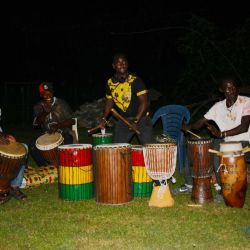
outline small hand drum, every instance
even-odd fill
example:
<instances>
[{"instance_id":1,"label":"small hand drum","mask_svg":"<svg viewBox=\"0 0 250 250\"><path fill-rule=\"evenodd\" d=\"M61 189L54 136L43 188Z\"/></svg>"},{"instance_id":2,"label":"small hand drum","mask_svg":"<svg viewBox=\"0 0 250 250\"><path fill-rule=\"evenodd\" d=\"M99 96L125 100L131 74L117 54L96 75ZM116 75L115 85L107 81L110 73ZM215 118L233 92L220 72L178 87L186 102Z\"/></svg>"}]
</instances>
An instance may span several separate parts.
<instances>
[{"instance_id":1,"label":"small hand drum","mask_svg":"<svg viewBox=\"0 0 250 250\"><path fill-rule=\"evenodd\" d=\"M60 133L57 132L52 134L46 133L39 137L36 141L36 146L40 151L42 155L48 162L48 163L52 164L56 166L58 165L58 146L62 144L64 139Z\"/></svg>"}]
</instances>

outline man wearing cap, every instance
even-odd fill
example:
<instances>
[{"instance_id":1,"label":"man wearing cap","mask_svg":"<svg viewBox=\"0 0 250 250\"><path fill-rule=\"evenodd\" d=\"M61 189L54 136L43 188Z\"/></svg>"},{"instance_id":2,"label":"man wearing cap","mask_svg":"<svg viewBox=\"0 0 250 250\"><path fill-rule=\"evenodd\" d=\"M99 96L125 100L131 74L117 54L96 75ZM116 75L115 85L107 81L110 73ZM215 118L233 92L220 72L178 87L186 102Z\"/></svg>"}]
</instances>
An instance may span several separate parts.
<instances>
[{"instance_id":1,"label":"man wearing cap","mask_svg":"<svg viewBox=\"0 0 250 250\"><path fill-rule=\"evenodd\" d=\"M34 106L34 118L33 125L36 127L40 127L43 133L47 132L50 133L60 132L64 139L64 144L73 144L73 136L74 134L72 130L72 125L74 125L75 121L72 117L73 113L70 107L67 102L54 96L53 84L50 82L44 82L39 85L39 91L41 98L40 102ZM36 137L30 142L29 146L30 150L30 154L38 166L43 166L48 165L48 162L44 159L39 151L36 146L36 141L38 137Z\"/></svg>"}]
</instances>

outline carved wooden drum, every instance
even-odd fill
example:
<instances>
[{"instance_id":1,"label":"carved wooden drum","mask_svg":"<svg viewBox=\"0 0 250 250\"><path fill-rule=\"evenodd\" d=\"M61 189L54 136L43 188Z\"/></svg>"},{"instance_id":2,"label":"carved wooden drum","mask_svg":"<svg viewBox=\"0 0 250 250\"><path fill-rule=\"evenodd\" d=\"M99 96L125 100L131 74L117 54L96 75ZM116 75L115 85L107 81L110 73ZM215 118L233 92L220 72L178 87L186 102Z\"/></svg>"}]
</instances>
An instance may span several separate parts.
<instances>
[{"instance_id":1,"label":"carved wooden drum","mask_svg":"<svg viewBox=\"0 0 250 250\"><path fill-rule=\"evenodd\" d=\"M131 145L124 143L116 143L112 144L108 144L98 145L94 147L96 155L95 185L96 191L96 201L99 203L117 205L121 204L125 204L129 202L133 199L132 184L131 152Z\"/></svg>"},{"instance_id":2,"label":"carved wooden drum","mask_svg":"<svg viewBox=\"0 0 250 250\"><path fill-rule=\"evenodd\" d=\"M24 145L20 143L16 142L4 145L2 143L0 146L0 192L9 192L10 188L10 184L11 180L15 178L18 174L20 167L20 165L22 161L27 153L27 151Z\"/></svg>"},{"instance_id":3,"label":"carved wooden drum","mask_svg":"<svg viewBox=\"0 0 250 250\"><path fill-rule=\"evenodd\" d=\"M212 191L211 187L212 167L211 168L212 160L212 156L208 151L212 146L212 139L201 139L193 138L187 140L188 150L188 158L190 167L192 174L193 183L192 194L191 198L193 202L198 203L205 203L213 201Z\"/></svg>"},{"instance_id":4,"label":"carved wooden drum","mask_svg":"<svg viewBox=\"0 0 250 250\"><path fill-rule=\"evenodd\" d=\"M247 168L245 155L240 142L225 142L220 144L220 151L222 154L220 157L220 165L219 169L222 186L222 190L224 201L226 205L232 207L241 208L244 206L246 194L247 186Z\"/></svg>"}]
</instances>

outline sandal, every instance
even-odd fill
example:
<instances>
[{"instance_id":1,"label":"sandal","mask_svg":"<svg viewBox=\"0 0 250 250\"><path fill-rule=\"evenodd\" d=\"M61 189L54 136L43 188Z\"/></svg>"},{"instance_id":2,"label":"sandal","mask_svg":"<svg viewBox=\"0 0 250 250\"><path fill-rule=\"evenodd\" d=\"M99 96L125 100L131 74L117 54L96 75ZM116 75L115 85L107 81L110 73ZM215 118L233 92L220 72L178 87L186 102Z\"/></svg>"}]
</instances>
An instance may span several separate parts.
<instances>
[{"instance_id":1,"label":"sandal","mask_svg":"<svg viewBox=\"0 0 250 250\"><path fill-rule=\"evenodd\" d=\"M10 191L10 195L17 199L18 200L22 200L22 201L26 200L27 196L21 191L19 187L11 187Z\"/></svg>"},{"instance_id":2,"label":"sandal","mask_svg":"<svg viewBox=\"0 0 250 250\"><path fill-rule=\"evenodd\" d=\"M5 203L11 199L11 195L10 197L9 193L0 193L0 204L4 204Z\"/></svg>"}]
</instances>

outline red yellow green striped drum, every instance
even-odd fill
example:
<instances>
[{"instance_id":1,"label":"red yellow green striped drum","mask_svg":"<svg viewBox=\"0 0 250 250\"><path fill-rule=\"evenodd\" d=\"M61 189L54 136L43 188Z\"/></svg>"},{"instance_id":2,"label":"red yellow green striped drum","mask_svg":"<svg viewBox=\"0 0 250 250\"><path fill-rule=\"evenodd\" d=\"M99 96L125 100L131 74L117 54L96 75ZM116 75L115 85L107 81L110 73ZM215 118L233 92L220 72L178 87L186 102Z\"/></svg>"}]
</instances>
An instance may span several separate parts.
<instances>
[{"instance_id":1,"label":"red yellow green striped drum","mask_svg":"<svg viewBox=\"0 0 250 250\"><path fill-rule=\"evenodd\" d=\"M58 177L59 185L59 197L65 200L82 200L89 199L93 197L93 176L92 153L92 144L72 144L68 145L58 146L59 158L59 173Z\"/></svg>"},{"instance_id":2,"label":"red yellow green striped drum","mask_svg":"<svg viewBox=\"0 0 250 250\"><path fill-rule=\"evenodd\" d=\"M146 197L151 195L152 191L152 180L147 173L145 166L143 154L143 147L140 145L133 145L131 150L132 158L132 166L133 186L133 193L134 197Z\"/></svg>"}]
</instances>

